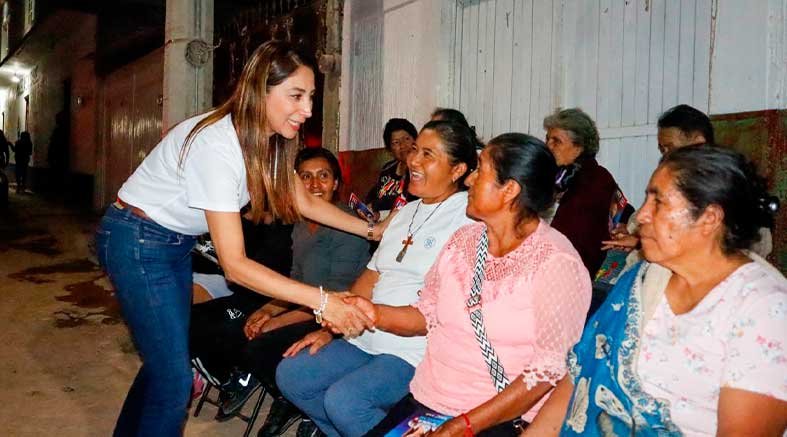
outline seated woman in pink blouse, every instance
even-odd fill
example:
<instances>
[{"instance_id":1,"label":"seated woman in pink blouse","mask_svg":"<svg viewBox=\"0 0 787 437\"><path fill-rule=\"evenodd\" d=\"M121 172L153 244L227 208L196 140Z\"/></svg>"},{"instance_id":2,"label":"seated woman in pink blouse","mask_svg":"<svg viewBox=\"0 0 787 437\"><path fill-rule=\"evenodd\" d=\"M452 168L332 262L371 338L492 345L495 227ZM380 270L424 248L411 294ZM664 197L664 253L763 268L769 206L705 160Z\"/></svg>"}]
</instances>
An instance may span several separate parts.
<instances>
[{"instance_id":1,"label":"seated woman in pink blouse","mask_svg":"<svg viewBox=\"0 0 787 437\"><path fill-rule=\"evenodd\" d=\"M537 216L552 204L554 180L557 168L554 158L542 142L528 135L512 133L499 136L492 140L479 156L479 169L468 178L469 191L467 213L482 222L461 227L450 239L429 272L417 303L412 306L395 307L371 303L361 298L352 298L358 306L376 314L376 328L404 336L428 335L425 359L417 366L409 393L369 435L382 435L417 411L425 409L455 417L441 425L433 435L516 435L522 417L526 422L537 413L541 400L564 375L566 353L580 336L591 295L589 276L580 257L569 241Z\"/></svg>"}]
</instances>

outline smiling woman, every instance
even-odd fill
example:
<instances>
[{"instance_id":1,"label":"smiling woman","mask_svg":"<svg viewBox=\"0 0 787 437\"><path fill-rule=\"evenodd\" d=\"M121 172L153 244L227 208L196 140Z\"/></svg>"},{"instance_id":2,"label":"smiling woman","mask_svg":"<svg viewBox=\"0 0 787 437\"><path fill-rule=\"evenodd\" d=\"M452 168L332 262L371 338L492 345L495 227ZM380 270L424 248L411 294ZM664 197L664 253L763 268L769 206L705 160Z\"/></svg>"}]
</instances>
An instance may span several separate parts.
<instances>
[{"instance_id":1,"label":"smiling woman","mask_svg":"<svg viewBox=\"0 0 787 437\"><path fill-rule=\"evenodd\" d=\"M384 164L375 184L366 195L365 202L376 212L392 210L400 197L407 201L415 199L407 190L408 177L406 163L407 157L418 134L415 126L406 119L398 118L391 118L384 127L383 138L385 147L395 158Z\"/></svg>"},{"instance_id":2,"label":"smiling woman","mask_svg":"<svg viewBox=\"0 0 787 437\"><path fill-rule=\"evenodd\" d=\"M342 178L339 163L335 156L328 150L321 148L305 148L300 151L296 157L295 166L298 175L310 194L321 198L332 203L334 199L334 195L342 182Z\"/></svg>"},{"instance_id":3,"label":"smiling woman","mask_svg":"<svg viewBox=\"0 0 787 437\"><path fill-rule=\"evenodd\" d=\"M408 396L396 404L369 435L384 435L416 411L431 410L441 415L454 416L430 435L441 436L477 435L481 437L515 436L538 411L542 399L565 372L565 353L580 335L590 299L590 280L579 256L566 238L538 217L552 204L557 167L554 157L542 142L525 134L509 133L493 138L480 154L478 169L466 178L469 189L467 213L480 221L463 227L452 235L428 273L416 303L407 305L354 298L356 303L376 313L376 329L403 336L428 335L424 358L416 368Z\"/></svg>"},{"instance_id":4,"label":"smiling woman","mask_svg":"<svg viewBox=\"0 0 787 437\"><path fill-rule=\"evenodd\" d=\"M467 199L462 181L476 167L475 136L469 128L450 122L429 122L418 136L407 161L413 181L409 189L423 198L405 205L393 218L366 269L351 288L352 292L383 304L407 304L417 301L419 291L424 285L424 275L454 231L471 221L465 214ZM361 436L384 417L388 408L405 395L415 366L422 360L426 339L422 336L410 337L398 336L378 331L366 332L356 338L333 340L330 333L322 331L310 334L293 346L277 369L276 378L282 393L300 409L310 416L321 429L330 436Z\"/></svg>"},{"instance_id":5,"label":"smiling woman","mask_svg":"<svg viewBox=\"0 0 787 437\"><path fill-rule=\"evenodd\" d=\"M188 339L192 279L190 255L196 236L209 231L227 280L257 292L310 307L318 317L349 333L372 325L367 316L319 287L308 286L284 277L245 256L240 210L250 202L252 219L258 223L266 212L289 223L304 217L356 234L380 238L382 225L375 228L308 193L293 170L300 125L312 115L312 98L315 90L313 66L308 57L285 42L273 41L261 45L251 56L230 99L211 111L184 121L169 131L120 189L117 202L108 208L97 233L96 244L99 260L114 285L125 317L144 364L131 388L116 425L115 435L181 436L185 411L191 388Z\"/></svg>"}]
</instances>

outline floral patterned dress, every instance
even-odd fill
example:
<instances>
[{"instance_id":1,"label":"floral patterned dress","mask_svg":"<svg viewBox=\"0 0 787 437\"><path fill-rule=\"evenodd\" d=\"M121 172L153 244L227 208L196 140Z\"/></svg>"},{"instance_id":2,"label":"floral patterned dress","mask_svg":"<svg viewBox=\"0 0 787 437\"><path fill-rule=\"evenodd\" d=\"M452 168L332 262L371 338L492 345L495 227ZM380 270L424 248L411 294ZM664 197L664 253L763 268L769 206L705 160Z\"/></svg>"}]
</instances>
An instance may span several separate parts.
<instances>
[{"instance_id":1,"label":"floral patterned dress","mask_svg":"<svg viewBox=\"0 0 787 437\"><path fill-rule=\"evenodd\" d=\"M783 400L787 399L787 360L783 349L787 341L787 281L777 272L759 262L748 263L740 267L712 290L695 308L685 314L674 315L662 294L671 273L662 267L644 262L622 277L602 307L590 321L580 341L569 354L569 368L575 387L561 435L709 436L716 433L718 397L722 387L731 387L771 396Z\"/></svg>"}]
</instances>

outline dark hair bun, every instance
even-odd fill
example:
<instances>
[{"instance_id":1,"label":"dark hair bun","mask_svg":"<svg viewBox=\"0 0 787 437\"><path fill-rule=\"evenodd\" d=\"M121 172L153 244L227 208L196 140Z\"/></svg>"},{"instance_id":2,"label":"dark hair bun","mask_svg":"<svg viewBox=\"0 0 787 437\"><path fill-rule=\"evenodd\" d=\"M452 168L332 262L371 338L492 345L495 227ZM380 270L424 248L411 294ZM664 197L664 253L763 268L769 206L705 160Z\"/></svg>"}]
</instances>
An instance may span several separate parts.
<instances>
[{"instance_id":1,"label":"dark hair bun","mask_svg":"<svg viewBox=\"0 0 787 437\"><path fill-rule=\"evenodd\" d=\"M520 220L544 212L553 204L555 185L558 168L553 155L542 141L529 135L520 133L505 133L492 139L487 147L492 164L495 168L499 183L504 183L508 180L513 180L520 185L521 189L519 197L515 202Z\"/></svg>"}]
</instances>

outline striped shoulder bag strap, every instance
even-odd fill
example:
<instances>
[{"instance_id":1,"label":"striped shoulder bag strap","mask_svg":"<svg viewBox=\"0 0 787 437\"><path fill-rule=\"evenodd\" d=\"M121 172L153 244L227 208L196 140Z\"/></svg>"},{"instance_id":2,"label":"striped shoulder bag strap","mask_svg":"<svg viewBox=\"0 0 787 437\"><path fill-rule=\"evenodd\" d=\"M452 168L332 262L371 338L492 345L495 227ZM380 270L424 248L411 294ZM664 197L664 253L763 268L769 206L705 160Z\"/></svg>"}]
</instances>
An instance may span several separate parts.
<instances>
[{"instance_id":1,"label":"striped shoulder bag strap","mask_svg":"<svg viewBox=\"0 0 787 437\"><path fill-rule=\"evenodd\" d=\"M506 375L503 367L493 347L487 337L483 320L481 296L482 286L485 276L485 264L488 251L488 242L487 229L484 228L477 246L476 259L471 286L470 295L466 302L467 309L474 332L493 383L498 392L502 391L510 383Z\"/></svg>"}]
</instances>

